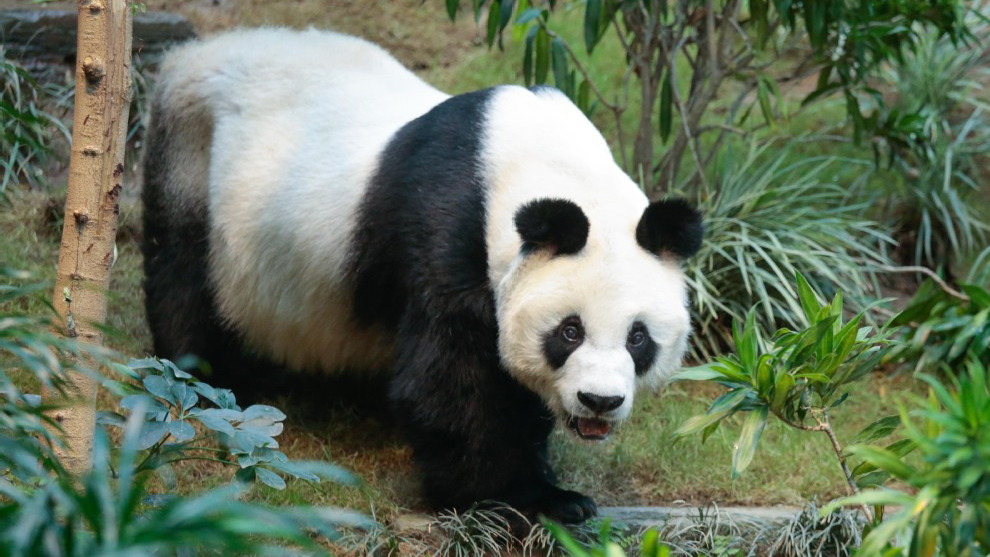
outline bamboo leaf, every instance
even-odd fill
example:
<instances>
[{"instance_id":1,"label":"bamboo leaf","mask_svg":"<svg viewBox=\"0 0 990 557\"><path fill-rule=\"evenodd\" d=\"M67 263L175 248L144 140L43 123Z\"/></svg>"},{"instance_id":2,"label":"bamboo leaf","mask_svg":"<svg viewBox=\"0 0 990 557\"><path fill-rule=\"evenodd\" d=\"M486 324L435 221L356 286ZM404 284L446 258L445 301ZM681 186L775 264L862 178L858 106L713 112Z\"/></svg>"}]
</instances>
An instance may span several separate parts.
<instances>
[{"instance_id":1,"label":"bamboo leaf","mask_svg":"<svg viewBox=\"0 0 990 557\"><path fill-rule=\"evenodd\" d=\"M493 0L489 7L487 23L487 44L490 49L493 46L496 38L499 32L499 27L501 7L501 0Z\"/></svg>"},{"instance_id":2,"label":"bamboo leaf","mask_svg":"<svg viewBox=\"0 0 990 557\"><path fill-rule=\"evenodd\" d=\"M661 89L659 113L659 132L662 141L665 145L670 136L672 128L672 109L673 99L671 78L669 70L664 75Z\"/></svg>"},{"instance_id":3,"label":"bamboo leaf","mask_svg":"<svg viewBox=\"0 0 990 557\"><path fill-rule=\"evenodd\" d=\"M540 27L537 32L535 42L535 65L534 80L536 85L542 85L546 83L547 79L550 62L550 38L546 30Z\"/></svg>"},{"instance_id":4,"label":"bamboo leaf","mask_svg":"<svg viewBox=\"0 0 990 557\"><path fill-rule=\"evenodd\" d=\"M552 65L556 87L562 91L567 92L568 76L568 63L567 52L563 42L559 37L554 37L551 44Z\"/></svg>"},{"instance_id":5,"label":"bamboo leaf","mask_svg":"<svg viewBox=\"0 0 990 557\"><path fill-rule=\"evenodd\" d=\"M733 452L732 475L734 479L738 478L751 462L755 454L760 436L766 425L768 414L768 408L764 406L749 413L742 427L739 438Z\"/></svg>"},{"instance_id":6,"label":"bamboo leaf","mask_svg":"<svg viewBox=\"0 0 990 557\"><path fill-rule=\"evenodd\" d=\"M588 54L592 53L601 35L599 30L603 13L603 4L602 0L587 0L584 17L584 36L586 47Z\"/></svg>"}]
</instances>

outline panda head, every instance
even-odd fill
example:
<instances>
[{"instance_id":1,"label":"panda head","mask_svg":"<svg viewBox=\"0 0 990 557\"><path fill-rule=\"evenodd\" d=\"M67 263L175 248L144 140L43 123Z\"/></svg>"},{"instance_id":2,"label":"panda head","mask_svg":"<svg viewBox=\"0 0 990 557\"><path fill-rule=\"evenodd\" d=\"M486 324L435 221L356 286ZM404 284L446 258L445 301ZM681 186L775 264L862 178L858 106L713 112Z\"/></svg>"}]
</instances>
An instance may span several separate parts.
<instances>
[{"instance_id":1,"label":"panda head","mask_svg":"<svg viewBox=\"0 0 990 557\"><path fill-rule=\"evenodd\" d=\"M637 386L657 386L679 366L687 347L690 328L686 286L679 263L699 250L703 231L699 213L681 200L629 202L628 196L625 201L597 200L583 208L571 198L537 198L518 205L513 218L520 249L496 290L500 356L505 366L516 379L540 395L562 423L583 439L604 439L615 424L629 416Z\"/></svg>"}]
</instances>

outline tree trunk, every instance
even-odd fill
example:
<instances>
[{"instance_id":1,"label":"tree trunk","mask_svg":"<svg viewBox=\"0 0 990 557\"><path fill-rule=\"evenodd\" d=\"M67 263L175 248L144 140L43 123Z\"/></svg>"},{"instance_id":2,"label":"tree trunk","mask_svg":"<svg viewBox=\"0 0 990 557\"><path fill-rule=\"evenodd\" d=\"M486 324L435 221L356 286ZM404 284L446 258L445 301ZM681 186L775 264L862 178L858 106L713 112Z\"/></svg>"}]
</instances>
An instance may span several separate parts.
<instances>
[{"instance_id":1,"label":"tree trunk","mask_svg":"<svg viewBox=\"0 0 990 557\"><path fill-rule=\"evenodd\" d=\"M75 108L66 207L53 301L62 322L64 335L86 343L101 344L102 336L99 327L105 320L110 273L115 257L115 240L130 95L131 9L126 0L79 0ZM78 474L90 466L95 414L96 381L84 375L72 372L65 397L47 393L60 408L51 414L64 430L65 447L57 453L67 469Z\"/></svg>"}]
</instances>

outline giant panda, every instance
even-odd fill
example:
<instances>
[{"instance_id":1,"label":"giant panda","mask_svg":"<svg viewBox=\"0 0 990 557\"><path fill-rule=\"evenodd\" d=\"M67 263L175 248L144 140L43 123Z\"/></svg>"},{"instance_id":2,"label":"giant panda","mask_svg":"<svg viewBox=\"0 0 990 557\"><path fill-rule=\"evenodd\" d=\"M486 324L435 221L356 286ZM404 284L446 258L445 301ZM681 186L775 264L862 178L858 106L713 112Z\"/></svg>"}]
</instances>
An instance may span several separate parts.
<instances>
[{"instance_id":1,"label":"giant panda","mask_svg":"<svg viewBox=\"0 0 990 557\"><path fill-rule=\"evenodd\" d=\"M556 89L500 86L451 97L425 83L380 48L358 38L316 30L268 29L234 31L176 48L162 61L144 162L145 282L147 313L157 355L172 358L194 353L226 376L295 372L388 374L387 397L421 472L424 498L435 508L464 509L480 501L504 502L526 515L577 523L597 513L594 501L585 495L558 487L546 455L548 433L558 424L584 439L599 440L630 415L636 388L659 386L680 364L689 338L688 292L680 264L700 247L703 226L698 212L681 200L651 202L615 162L606 141L581 111Z\"/></svg>"}]
</instances>

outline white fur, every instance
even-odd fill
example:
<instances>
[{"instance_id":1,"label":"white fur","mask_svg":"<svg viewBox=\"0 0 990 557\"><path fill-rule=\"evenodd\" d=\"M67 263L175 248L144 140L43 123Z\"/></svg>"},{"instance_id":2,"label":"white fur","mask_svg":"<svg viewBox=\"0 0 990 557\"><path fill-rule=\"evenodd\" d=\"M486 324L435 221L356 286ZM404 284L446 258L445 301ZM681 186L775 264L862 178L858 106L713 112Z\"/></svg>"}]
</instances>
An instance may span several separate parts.
<instances>
[{"instance_id":1,"label":"white fur","mask_svg":"<svg viewBox=\"0 0 990 557\"><path fill-rule=\"evenodd\" d=\"M191 180L172 191L177 206L195 206L208 197L211 216L211 273L222 315L255 346L266 348L275 358L297 369L386 368L392 360L392 339L381 332L357 329L350 320L349 296L344 287L347 254L357 208L378 156L391 136L406 123L448 97L421 81L380 48L358 38L312 30L297 33L273 28L233 32L174 50L162 67L162 105L174 111L189 110L184 137L202 137L209 146L209 127L213 127L208 180Z\"/></svg>"}]
</instances>

